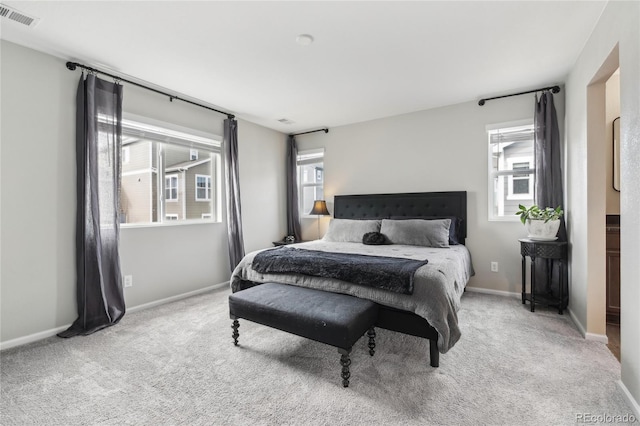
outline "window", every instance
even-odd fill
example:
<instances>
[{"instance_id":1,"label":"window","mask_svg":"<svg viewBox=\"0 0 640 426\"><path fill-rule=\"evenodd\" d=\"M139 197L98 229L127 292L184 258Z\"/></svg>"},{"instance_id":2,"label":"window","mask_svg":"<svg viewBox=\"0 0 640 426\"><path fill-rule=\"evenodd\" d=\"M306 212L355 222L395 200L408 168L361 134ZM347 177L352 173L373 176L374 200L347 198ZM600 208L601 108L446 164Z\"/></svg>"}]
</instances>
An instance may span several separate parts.
<instances>
[{"instance_id":1,"label":"window","mask_svg":"<svg viewBox=\"0 0 640 426\"><path fill-rule=\"evenodd\" d=\"M130 148L127 146L123 146L122 149L122 163L125 164L129 163L130 159Z\"/></svg>"},{"instance_id":2,"label":"window","mask_svg":"<svg viewBox=\"0 0 640 426\"><path fill-rule=\"evenodd\" d=\"M129 163L123 163L120 202L120 220L125 224L157 224L165 222L180 223L191 221L220 221L221 214L220 207L220 140L215 136L165 123L126 114L123 120L123 143L128 152Z\"/></svg>"},{"instance_id":3,"label":"window","mask_svg":"<svg viewBox=\"0 0 640 426\"><path fill-rule=\"evenodd\" d=\"M323 161L324 153L324 149L315 149L317 150L299 151L297 158L298 184L298 196L299 200L300 216L307 216L312 209L315 200L324 199L323 182L324 184L324 165Z\"/></svg>"},{"instance_id":4,"label":"window","mask_svg":"<svg viewBox=\"0 0 640 426\"><path fill-rule=\"evenodd\" d=\"M529 172L532 168L532 158L520 157L507 159L508 167L509 170L513 170L514 174L508 176L508 189L507 200L533 200L533 177Z\"/></svg>"},{"instance_id":5,"label":"window","mask_svg":"<svg viewBox=\"0 0 640 426\"><path fill-rule=\"evenodd\" d=\"M211 176L201 175L195 175L195 186L196 190L195 197L196 201L206 201L211 199Z\"/></svg>"},{"instance_id":6,"label":"window","mask_svg":"<svg viewBox=\"0 0 640 426\"><path fill-rule=\"evenodd\" d=\"M165 201L178 201L178 179L177 175L165 176Z\"/></svg>"},{"instance_id":7,"label":"window","mask_svg":"<svg viewBox=\"0 0 640 426\"><path fill-rule=\"evenodd\" d=\"M518 220L516 213L519 204L530 205L534 203L535 174L535 161L533 125L529 123L525 124L520 123L513 125L500 125L488 130L489 150L489 220Z\"/></svg>"}]
</instances>

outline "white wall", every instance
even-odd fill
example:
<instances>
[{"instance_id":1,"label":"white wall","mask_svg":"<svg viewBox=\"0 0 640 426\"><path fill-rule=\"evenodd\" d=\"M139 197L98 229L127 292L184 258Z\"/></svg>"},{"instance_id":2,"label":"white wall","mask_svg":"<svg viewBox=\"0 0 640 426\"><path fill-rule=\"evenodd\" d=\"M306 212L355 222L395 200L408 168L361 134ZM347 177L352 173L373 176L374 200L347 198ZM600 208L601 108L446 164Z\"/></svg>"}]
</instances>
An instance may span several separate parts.
<instances>
[{"instance_id":1,"label":"white wall","mask_svg":"<svg viewBox=\"0 0 640 426\"><path fill-rule=\"evenodd\" d=\"M75 302L75 92L80 73L67 71L63 60L2 40L1 179L1 318L0 339L1 343L38 334L46 334L73 321L77 314ZM230 276L225 221L224 223L121 229L121 261L123 274L133 275L134 286L125 290L126 303L129 308L226 282ZM286 232L284 213L285 199L284 177L285 135L239 119L240 180L247 251L269 246L271 241L281 238ZM167 98L131 85L125 85L123 111L222 136L223 116L179 101L169 102Z\"/></svg>"},{"instance_id":2,"label":"white wall","mask_svg":"<svg viewBox=\"0 0 640 426\"><path fill-rule=\"evenodd\" d=\"M570 225L571 300L571 310L586 332L599 333L604 323L604 280L604 256L605 170L599 148L603 140L594 140L600 127L605 128L605 97L599 93L598 85L609 77L598 73L611 54L618 53L620 73L621 140L622 144L620 213L621 219L621 379L637 405L640 400L640 297L638 278L640 274L640 217L637 213L640 199L640 119L640 2L609 2L592 34L567 79L567 102L566 127L567 131L569 204L568 221Z\"/></svg>"},{"instance_id":3,"label":"white wall","mask_svg":"<svg viewBox=\"0 0 640 426\"><path fill-rule=\"evenodd\" d=\"M486 289L519 293L521 289L521 262L518 239L527 235L521 222L488 222L488 145L486 125L534 118L534 95L525 95L487 102L482 108L476 101L330 129L329 134L315 133L297 138L299 149L325 147L325 194L330 212L333 213L333 195L346 194L467 190L468 194L468 210L467 245L471 252L476 273L469 285ZM303 220L303 238L312 239L317 237L316 218ZM561 127L564 115L564 93L560 92L555 98ZM499 261L499 273L490 272L490 261ZM323 218L322 223L325 230L329 219Z\"/></svg>"}]
</instances>

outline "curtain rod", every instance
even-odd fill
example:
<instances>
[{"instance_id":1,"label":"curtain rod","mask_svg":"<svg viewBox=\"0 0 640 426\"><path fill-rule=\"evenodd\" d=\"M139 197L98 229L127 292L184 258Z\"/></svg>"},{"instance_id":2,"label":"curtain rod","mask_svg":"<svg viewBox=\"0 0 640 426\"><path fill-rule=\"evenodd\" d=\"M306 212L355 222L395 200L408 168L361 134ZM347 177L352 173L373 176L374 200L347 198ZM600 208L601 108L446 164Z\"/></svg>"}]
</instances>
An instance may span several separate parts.
<instances>
[{"instance_id":1,"label":"curtain rod","mask_svg":"<svg viewBox=\"0 0 640 426\"><path fill-rule=\"evenodd\" d=\"M291 136L297 136L301 135L306 134L323 131L325 134L329 132L329 129L327 128L321 128L323 129L319 129L305 132L293 134L288 135Z\"/></svg>"},{"instance_id":2,"label":"curtain rod","mask_svg":"<svg viewBox=\"0 0 640 426\"><path fill-rule=\"evenodd\" d=\"M488 98L479 99L478 104L479 106L483 106L486 101L515 96L532 93L541 91L550 90L554 93L559 93L561 89L557 86L551 86L523 92L500 96Z\"/></svg>"},{"instance_id":3,"label":"curtain rod","mask_svg":"<svg viewBox=\"0 0 640 426\"><path fill-rule=\"evenodd\" d=\"M234 115L220 110L185 99L167 93L123 78L79 63L73 62L67 62L66 65L67 69L74 71L78 67L91 72L103 74L116 80L122 81L157 93L169 97L171 102L175 99L200 107L226 115L230 119L235 119Z\"/></svg>"}]
</instances>

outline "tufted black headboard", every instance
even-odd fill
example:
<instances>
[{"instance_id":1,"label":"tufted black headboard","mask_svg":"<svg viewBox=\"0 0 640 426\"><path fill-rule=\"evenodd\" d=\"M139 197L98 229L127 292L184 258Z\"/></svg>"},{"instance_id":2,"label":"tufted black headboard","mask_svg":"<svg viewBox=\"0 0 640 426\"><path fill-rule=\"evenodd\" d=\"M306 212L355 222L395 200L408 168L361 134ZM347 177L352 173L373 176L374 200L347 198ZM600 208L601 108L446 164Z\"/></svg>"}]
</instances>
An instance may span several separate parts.
<instances>
[{"instance_id":1,"label":"tufted black headboard","mask_svg":"<svg viewBox=\"0 0 640 426\"><path fill-rule=\"evenodd\" d=\"M467 191L462 191L443 192L407 193L385 194L339 195L334 197L334 217L342 219L377 219L401 216L414 217L455 216L462 219L458 233L459 241L463 244L466 237L467 211Z\"/></svg>"}]
</instances>

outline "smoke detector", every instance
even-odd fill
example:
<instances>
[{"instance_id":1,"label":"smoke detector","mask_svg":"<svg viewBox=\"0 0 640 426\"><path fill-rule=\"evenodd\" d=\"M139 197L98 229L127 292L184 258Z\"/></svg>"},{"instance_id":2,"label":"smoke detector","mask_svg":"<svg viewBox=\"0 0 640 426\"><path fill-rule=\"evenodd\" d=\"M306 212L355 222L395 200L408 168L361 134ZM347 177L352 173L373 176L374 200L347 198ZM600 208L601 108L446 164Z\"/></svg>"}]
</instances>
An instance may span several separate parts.
<instances>
[{"instance_id":1,"label":"smoke detector","mask_svg":"<svg viewBox=\"0 0 640 426\"><path fill-rule=\"evenodd\" d=\"M0 4L0 17L10 20L29 27L35 27L41 19L18 11L17 9L7 6L3 4Z\"/></svg>"},{"instance_id":2,"label":"smoke detector","mask_svg":"<svg viewBox=\"0 0 640 426\"><path fill-rule=\"evenodd\" d=\"M281 118L283 119L276 120L284 124L291 125L289 124L294 124L294 121L290 120L286 118Z\"/></svg>"}]
</instances>

